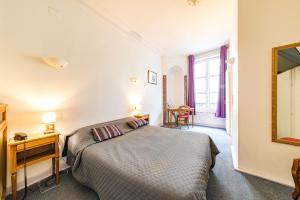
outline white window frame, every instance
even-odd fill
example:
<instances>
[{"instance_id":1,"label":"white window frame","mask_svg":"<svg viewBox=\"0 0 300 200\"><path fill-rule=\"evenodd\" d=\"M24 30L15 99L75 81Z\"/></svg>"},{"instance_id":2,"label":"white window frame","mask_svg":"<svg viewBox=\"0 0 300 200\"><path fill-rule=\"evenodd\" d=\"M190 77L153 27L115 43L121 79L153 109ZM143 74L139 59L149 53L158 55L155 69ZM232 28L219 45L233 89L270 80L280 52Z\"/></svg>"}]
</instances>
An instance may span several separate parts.
<instances>
[{"instance_id":1,"label":"white window frame","mask_svg":"<svg viewBox=\"0 0 300 200\"><path fill-rule=\"evenodd\" d=\"M208 56L196 58L195 63L201 62L205 61L206 65L206 75L197 77L195 73L194 76L194 80L202 78L205 78L206 82L206 92L196 92L195 90L195 97L197 93L198 94L206 94L206 108L196 109L196 112L199 113L214 113L216 112L216 108L210 108L210 93L211 93L209 89L210 89L209 81L210 77L219 77L219 73L218 75L210 75L209 68L209 61L212 60L216 59L220 59L219 51L218 53L212 54L211 54ZM196 106L198 104L203 104L195 102ZM218 95L218 91L216 92L212 92L215 93Z\"/></svg>"}]
</instances>

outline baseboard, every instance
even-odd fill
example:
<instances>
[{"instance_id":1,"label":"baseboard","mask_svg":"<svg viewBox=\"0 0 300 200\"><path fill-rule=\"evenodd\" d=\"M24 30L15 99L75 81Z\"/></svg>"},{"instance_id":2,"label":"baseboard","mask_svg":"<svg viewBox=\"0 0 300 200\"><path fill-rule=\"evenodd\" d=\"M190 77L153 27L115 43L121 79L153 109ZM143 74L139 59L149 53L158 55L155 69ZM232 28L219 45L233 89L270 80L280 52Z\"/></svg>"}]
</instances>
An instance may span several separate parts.
<instances>
[{"instance_id":1,"label":"baseboard","mask_svg":"<svg viewBox=\"0 0 300 200\"><path fill-rule=\"evenodd\" d=\"M238 169L238 161L235 155L234 151L234 147L235 146L231 145L231 151L233 163L234 169Z\"/></svg>"},{"instance_id":2,"label":"baseboard","mask_svg":"<svg viewBox=\"0 0 300 200\"><path fill-rule=\"evenodd\" d=\"M266 180L282 185L289 187L295 188L294 187L294 185L290 183L278 181L271 177L268 177L264 175L259 174L259 173L244 169L243 169L238 166L238 162L237 157L236 159L234 152L234 148L232 144L231 147L232 157L234 170L238 171L239 172L254 176Z\"/></svg>"},{"instance_id":3,"label":"baseboard","mask_svg":"<svg viewBox=\"0 0 300 200\"><path fill-rule=\"evenodd\" d=\"M212 125L206 124L195 123L194 126L204 127L218 129L226 130L225 127L216 125Z\"/></svg>"},{"instance_id":4,"label":"baseboard","mask_svg":"<svg viewBox=\"0 0 300 200\"><path fill-rule=\"evenodd\" d=\"M44 180L47 179L52 176L52 173L42 173L30 178L28 178L28 187L31 187ZM62 172L67 170L71 167L64 162L61 162L60 165L59 171ZM11 193L11 185L6 188L6 196L10 195ZM17 191L23 190L25 186L22 184L23 185L18 184L17 187Z\"/></svg>"},{"instance_id":5,"label":"baseboard","mask_svg":"<svg viewBox=\"0 0 300 200\"><path fill-rule=\"evenodd\" d=\"M195 123L195 126L199 126L213 128L224 129L227 127L219 124L215 124L201 123Z\"/></svg>"},{"instance_id":6,"label":"baseboard","mask_svg":"<svg viewBox=\"0 0 300 200\"><path fill-rule=\"evenodd\" d=\"M251 172L248 170L243 169L239 168L235 168L235 170L240 172L243 173L257 177L270 181L275 183L289 187L294 188L294 185L289 183L283 182L276 180L275 179L271 177L267 177L263 175L259 174L255 172Z\"/></svg>"}]
</instances>

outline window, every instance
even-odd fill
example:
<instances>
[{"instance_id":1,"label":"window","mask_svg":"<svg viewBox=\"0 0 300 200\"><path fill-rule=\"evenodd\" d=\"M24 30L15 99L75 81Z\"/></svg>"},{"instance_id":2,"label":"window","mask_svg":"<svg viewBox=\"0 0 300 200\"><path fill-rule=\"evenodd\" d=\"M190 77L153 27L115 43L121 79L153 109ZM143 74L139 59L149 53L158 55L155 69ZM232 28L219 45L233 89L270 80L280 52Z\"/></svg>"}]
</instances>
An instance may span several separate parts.
<instances>
[{"instance_id":1,"label":"window","mask_svg":"<svg viewBox=\"0 0 300 200\"><path fill-rule=\"evenodd\" d=\"M196 60L194 72L195 88L196 111L199 112L215 112L218 99L219 84L219 80L220 60L219 55L214 56L209 58L201 59Z\"/></svg>"}]
</instances>

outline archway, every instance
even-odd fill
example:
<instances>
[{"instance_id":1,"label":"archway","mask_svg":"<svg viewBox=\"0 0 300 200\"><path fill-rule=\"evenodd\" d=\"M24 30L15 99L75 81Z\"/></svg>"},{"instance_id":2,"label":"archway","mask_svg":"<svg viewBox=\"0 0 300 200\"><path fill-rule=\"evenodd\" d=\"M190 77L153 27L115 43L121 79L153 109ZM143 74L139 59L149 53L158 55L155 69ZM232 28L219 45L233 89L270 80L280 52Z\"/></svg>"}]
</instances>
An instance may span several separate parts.
<instances>
[{"instance_id":1,"label":"archway","mask_svg":"<svg viewBox=\"0 0 300 200\"><path fill-rule=\"evenodd\" d=\"M167 107L177 107L181 105L186 104L187 94L187 77L185 74L184 70L179 66L173 66L168 69L167 73L168 74L163 76L163 124L166 125L167 121Z\"/></svg>"}]
</instances>

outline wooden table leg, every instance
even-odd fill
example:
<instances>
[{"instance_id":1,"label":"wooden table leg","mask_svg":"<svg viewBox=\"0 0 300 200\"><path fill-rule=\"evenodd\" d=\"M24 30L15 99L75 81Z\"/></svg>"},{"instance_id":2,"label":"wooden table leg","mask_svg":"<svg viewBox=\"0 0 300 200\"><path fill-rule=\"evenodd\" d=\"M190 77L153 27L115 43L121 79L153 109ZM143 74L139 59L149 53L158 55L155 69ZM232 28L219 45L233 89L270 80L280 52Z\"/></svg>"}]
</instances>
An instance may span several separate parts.
<instances>
[{"instance_id":1,"label":"wooden table leg","mask_svg":"<svg viewBox=\"0 0 300 200\"><path fill-rule=\"evenodd\" d=\"M168 127L171 128L171 123L170 125L171 119L171 111L169 109L168 113L169 111L168 123Z\"/></svg>"},{"instance_id":2,"label":"wooden table leg","mask_svg":"<svg viewBox=\"0 0 300 200\"><path fill-rule=\"evenodd\" d=\"M171 118L170 123L171 128L173 128L173 118L172 120L173 115L173 111L169 112L171 113L170 116L170 120Z\"/></svg>"},{"instance_id":3,"label":"wooden table leg","mask_svg":"<svg viewBox=\"0 0 300 200\"><path fill-rule=\"evenodd\" d=\"M54 169L56 169L55 164L55 158L52 158L52 175L55 175L56 174L56 170Z\"/></svg>"},{"instance_id":4,"label":"wooden table leg","mask_svg":"<svg viewBox=\"0 0 300 200\"><path fill-rule=\"evenodd\" d=\"M59 175L59 136L56 136L55 151L55 172L56 184L59 184L60 180Z\"/></svg>"},{"instance_id":5,"label":"wooden table leg","mask_svg":"<svg viewBox=\"0 0 300 200\"><path fill-rule=\"evenodd\" d=\"M11 174L11 180L12 194L12 199L15 200L17 199L17 172L15 172Z\"/></svg>"},{"instance_id":6,"label":"wooden table leg","mask_svg":"<svg viewBox=\"0 0 300 200\"><path fill-rule=\"evenodd\" d=\"M59 184L60 180L59 175L59 159L57 156L55 159L55 170L56 184Z\"/></svg>"},{"instance_id":7,"label":"wooden table leg","mask_svg":"<svg viewBox=\"0 0 300 200\"><path fill-rule=\"evenodd\" d=\"M192 127L194 127L194 109L192 112Z\"/></svg>"}]
</instances>

